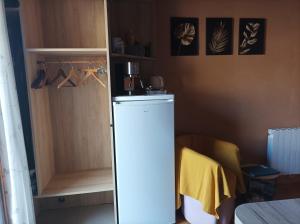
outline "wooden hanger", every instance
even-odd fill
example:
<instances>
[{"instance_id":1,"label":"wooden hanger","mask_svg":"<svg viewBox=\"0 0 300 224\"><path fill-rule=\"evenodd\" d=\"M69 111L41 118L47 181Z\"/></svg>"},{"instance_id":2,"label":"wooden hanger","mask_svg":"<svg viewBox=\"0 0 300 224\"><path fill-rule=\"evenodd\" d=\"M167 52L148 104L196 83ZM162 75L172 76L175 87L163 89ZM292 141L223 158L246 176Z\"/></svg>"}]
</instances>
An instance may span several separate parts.
<instances>
[{"instance_id":1,"label":"wooden hanger","mask_svg":"<svg viewBox=\"0 0 300 224\"><path fill-rule=\"evenodd\" d=\"M103 87L107 87L106 86L100 78L96 75L98 70L99 69L94 68L94 69L87 68L89 69L85 69L81 70L85 73L85 75L81 81L80 80L80 84L82 83L90 77L92 77L98 81Z\"/></svg>"},{"instance_id":2,"label":"wooden hanger","mask_svg":"<svg viewBox=\"0 0 300 224\"><path fill-rule=\"evenodd\" d=\"M63 81L59 83L57 87L58 89L64 86L65 84L66 83L72 80L70 80L73 76L75 79L77 84L78 83L80 83L80 78L77 74L74 68L72 67L74 66L72 66L67 76ZM77 86L76 84L74 85Z\"/></svg>"},{"instance_id":3,"label":"wooden hanger","mask_svg":"<svg viewBox=\"0 0 300 224\"><path fill-rule=\"evenodd\" d=\"M50 85L54 84L61 76L64 80L65 79L67 78L67 76L62 68L59 68L56 73L56 75L50 82L49 80L49 85ZM75 87L76 85L72 80L68 79L68 81L71 85L71 86Z\"/></svg>"}]
</instances>

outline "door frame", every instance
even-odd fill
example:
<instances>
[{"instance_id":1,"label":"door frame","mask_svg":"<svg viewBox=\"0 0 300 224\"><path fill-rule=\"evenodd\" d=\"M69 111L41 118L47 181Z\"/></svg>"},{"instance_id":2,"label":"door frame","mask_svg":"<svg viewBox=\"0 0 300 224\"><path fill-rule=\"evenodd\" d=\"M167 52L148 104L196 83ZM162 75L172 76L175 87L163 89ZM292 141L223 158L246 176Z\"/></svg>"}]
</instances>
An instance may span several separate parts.
<instances>
[{"instance_id":1,"label":"door frame","mask_svg":"<svg viewBox=\"0 0 300 224\"><path fill-rule=\"evenodd\" d=\"M8 219L7 206L5 194L5 187L4 183L5 179L3 169L1 162L0 160L0 208L3 212L1 213L3 213L3 217L0 218L3 219L4 223L8 223Z\"/></svg>"}]
</instances>

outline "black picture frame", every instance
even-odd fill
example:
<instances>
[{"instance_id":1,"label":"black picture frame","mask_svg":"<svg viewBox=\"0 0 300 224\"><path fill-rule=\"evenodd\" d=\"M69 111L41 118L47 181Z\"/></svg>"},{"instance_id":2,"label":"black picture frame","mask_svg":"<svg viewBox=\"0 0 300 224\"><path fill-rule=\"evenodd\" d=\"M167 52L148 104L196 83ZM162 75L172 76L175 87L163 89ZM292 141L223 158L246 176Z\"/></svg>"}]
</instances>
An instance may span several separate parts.
<instances>
[{"instance_id":1,"label":"black picture frame","mask_svg":"<svg viewBox=\"0 0 300 224\"><path fill-rule=\"evenodd\" d=\"M198 18L188 17L173 17L170 19L171 45L171 55L174 56L192 56L199 55L199 20Z\"/></svg>"},{"instance_id":2,"label":"black picture frame","mask_svg":"<svg viewBox=\"0 0 300 224\"><path fill-rule=\"evenodd\" d=\"M240 18L239 25L239 55L264 55L265 53L265 45L266 19L262 18Z\"/></svg>"},{"instance_id":3,"label":"black picture frame","mask_svg":"<svg viewBox=\"0 0 300 224\"><path fill-rule=\"evenodd\" d=\"M232 55L233 53L233 18L206 18L206 55Z\"/></svg>"}]
</instances>

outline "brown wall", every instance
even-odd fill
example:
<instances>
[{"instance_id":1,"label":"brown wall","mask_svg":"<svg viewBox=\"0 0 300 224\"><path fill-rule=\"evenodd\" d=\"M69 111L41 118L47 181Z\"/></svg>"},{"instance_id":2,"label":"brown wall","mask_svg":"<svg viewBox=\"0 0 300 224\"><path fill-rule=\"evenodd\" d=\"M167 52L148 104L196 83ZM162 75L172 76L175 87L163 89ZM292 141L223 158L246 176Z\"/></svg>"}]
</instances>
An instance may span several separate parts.
<instances>
[{"instance_id":1,"label":"brown wall","mask_svg":"<svg viewBox=\"0 0 300 224\"><path fill-rule=\"evenodd\" d=\"M176 94L176 132L188 132L203 133L232 141L240 146L243 162L264 162L266 158L267 128L271 128L300 126L300 0L294 0L164 0L158 2L158 13L157 17L158 31L158 72L165 77L168 90ZM200 43L200 56L170 57L170 29L169 22L171 16L199 17ZM234 54L230 56L205 56L205 17L234 17ZM266 55L258 56L238 56L238 21L240 17L249 18L267 18L266 43Z\"/></svg>"}]
</instances>

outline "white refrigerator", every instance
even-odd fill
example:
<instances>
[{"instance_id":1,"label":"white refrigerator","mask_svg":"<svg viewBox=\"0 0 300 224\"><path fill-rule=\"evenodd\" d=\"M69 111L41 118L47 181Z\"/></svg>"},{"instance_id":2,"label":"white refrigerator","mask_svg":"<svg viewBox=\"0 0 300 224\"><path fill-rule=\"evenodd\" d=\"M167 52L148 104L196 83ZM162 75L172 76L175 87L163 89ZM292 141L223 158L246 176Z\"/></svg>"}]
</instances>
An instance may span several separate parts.
<instances>
[{"instance_id":1,"label":"white refrigerator","mask_svg":"<svg viewBox=\"0 0 300 224\"><path fill-rule=\"evenodd\" d=\"M174 137L174 96L169 93L164 95L134 96L122 96L113 98L114 133L115 153L116 190L118 219L118 224L168 224L175 223L175 160Z\"/></svg>"}]
</instances>

